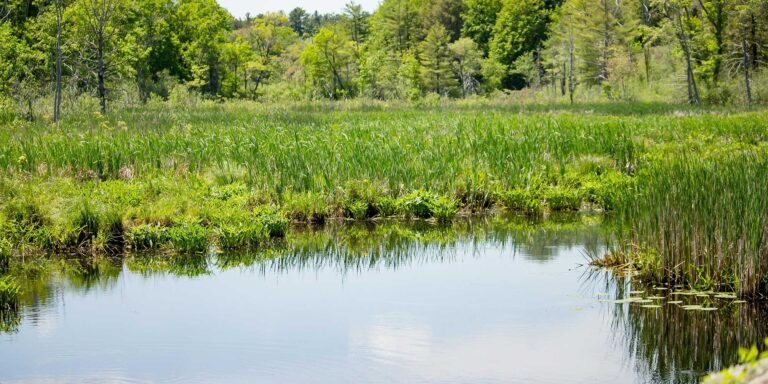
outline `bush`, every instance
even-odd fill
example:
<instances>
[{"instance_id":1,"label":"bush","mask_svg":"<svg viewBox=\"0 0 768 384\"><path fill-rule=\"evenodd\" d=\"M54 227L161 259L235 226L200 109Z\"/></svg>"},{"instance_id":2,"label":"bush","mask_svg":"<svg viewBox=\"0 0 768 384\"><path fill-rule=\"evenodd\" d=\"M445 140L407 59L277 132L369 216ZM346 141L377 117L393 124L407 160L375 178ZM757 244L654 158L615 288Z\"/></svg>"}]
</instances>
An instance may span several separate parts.
<instances>
[{"instance_id":1,"label":"bush","mask_svg":"<svg viewBox=\"0 0 768 384\"><path fill-rule=\"evenodd\" d=\"M395 216L399 208L397 200L388 196L384 196L377 199L374 205L380 216L385 217Z\"/></svg>"},{"instance_id":2,"label":"bush","mask_svg":"<svg viewBox=\"0 0 768 384\"><path fill-rule=\"evenodd\" d=\"M128 245L135 250L144 250L157 248L168 241L168 231L165 227L143 224L130 228L127 233L126 240Z\"/></svg>"},{"instance_id":3,"label":"bush","mask_svg":"<svg viewBox=\"0 0 768 384\"><path fill-rule=\"evenodd\" d=\"M19 295L21 291L20 287L11 276L4 276L0 278L0 311L16 309L18 306Z\"/></svg>"},{"instance_id":4,"label":"bush","mask_svg":"<svg viewBox=\"0 0 768 384\"><path fill-rule=\"evenodd\" d=\"M245 223L247 224L233 225L226 224L221 226L215 230L219 245L224 249L233 249L257 246L261 240L267 238L267 234L265 232L265 227L257 223Z\"/></svg>"},{"instance_id":5,"label":"bush","mask_svg":"<svg viewBox=\"0 0 768 384\"><path fill-rule=\"evenodd\" d=\"M582 197L577 189L560 186L556 186L551 188L547 191L545 196L547 204L552 211L575 211L580 209L582 201Z\"/></svg>"},{"instance_id":6,"label":"bush","mask_svg":"<svg viewBox=\"0 0 768 384\"><path fill-rule=\"evenodd\" d=\"M97 211L92 206L88 201L82 203L79 209L75 214L72 224L74 228L77 245L82 245L89 242L98 235L101 224L101 219Z\"/></svg>"},{"instance_id":7,"label":"bush","mask_svg":"<svg viewBox=\"0 0 768 384\"><path fill-rule=\"evenodd\" d=\"M8 270L12 253L12 245L9 240L0 238L0 273L6 272Z\"/></svg>"},{"instance_id":8,"label":"bush","mask_svg":"<svg viewBox=\"0 0 768 384\"><path fill-rule=\"evenodd\" d=\"M449 221L457 212L456 202L452 199L445 197L438 197L437 195L426 192L422 190L421 189L402 197L399 204L401 210L405 215L425 219L435 218L441 221Z\"/></svg>"},{"instance_id":9,"label":"bush","mask_svg":"<svg viewBox=\"0 0 768 384\"><path fill-rule=\"evenodd\" d=\"M504 205L508 210L523 213L530 216L537 216L542 214L543 210L541 201L537 194L528 189L517 188L502 194L502 201Z\"/></svg>"},{"instance_id":10,"label":"bush","mask_svg":"<svg viewBox=\"0 0 768 384\"><path fill-rule=\"evenodd\" d=\"M184 223L170 228L168 231L168 239L174 250L180 253L200 253L205 252L208 248L208 234L205 228L196 223Z\"/></svg>"},{"instance_id":11,"label":"bush","mask_svg":"<svg viewBox=\"0 0 768 384\"><path fill-rule=\"evenodd\" d=\"M254 208L254 213L256 218L264 228L266 235L273 238L284 237L288 226L288 221L279 211L271 207L265 206Z\"/></svg>"},{"instance_id":12,"label":"bush","mask_svg":"<svg viewBox=\"0 0 768 384\"><path fill-rule=\"evenodd\" d=\"M327 206L323 196L311 192L297 193L288 193L284 196L283 209L287 218L294 221L316 223L323 223L327 216Z\"/></svg>"}]
</instances>

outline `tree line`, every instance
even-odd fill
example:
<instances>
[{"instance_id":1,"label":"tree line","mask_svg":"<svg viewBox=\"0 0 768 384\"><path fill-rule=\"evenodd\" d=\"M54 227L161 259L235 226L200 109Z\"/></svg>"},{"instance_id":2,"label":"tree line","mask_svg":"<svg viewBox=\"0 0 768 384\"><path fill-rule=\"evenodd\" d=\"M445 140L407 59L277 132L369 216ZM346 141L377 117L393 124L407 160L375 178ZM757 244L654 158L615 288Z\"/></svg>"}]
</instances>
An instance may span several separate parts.
<instances>
[{"instance_id":1,"label":"tree line","mask_svg":"<svg viewBox=\"0 0 768 384\"><path fill-rule=\"evenodd\" d=\"M765 100L768 83L763 71L768 53L768 0L384 0L373 14L350 2L341 12L329 14L310 13L302 9L235 18L213 0L1 0L0 5L0 94L32 118L34 102L42 98L53 99L53 120L58 120L62 100L85 95L95 96L103 113L113 103L128 99L145 102L153 98L166 98L178 86L209 98L280 99L342 99L360 97L379 99L417 99L430 94L457 98L527 88L538 94L575 100L588 91L610 99L631 100L641 94L683 94L690 103L752 103Z\"/></svg>"}]
</instances>

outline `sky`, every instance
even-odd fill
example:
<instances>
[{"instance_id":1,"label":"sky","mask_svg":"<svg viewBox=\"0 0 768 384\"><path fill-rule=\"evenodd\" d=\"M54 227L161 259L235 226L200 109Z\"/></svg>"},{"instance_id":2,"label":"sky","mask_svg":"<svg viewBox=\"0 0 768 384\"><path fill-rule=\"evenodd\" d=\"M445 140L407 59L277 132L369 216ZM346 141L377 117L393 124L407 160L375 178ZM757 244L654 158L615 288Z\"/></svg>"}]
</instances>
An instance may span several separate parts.
<instances>
[{"instance_id":1,"label":"sky","mask_svg":"<svg viewBox=\"0 0 768 384\"><path fill-rule=\"evenodd\" d=\"M309 12L317 11L321 13L339 12L343 10L344 6L350 0L284 0L278 1L230 0L217 0L220 4L236 17L244 17L247 12L254 16L267 11L285 11L286 14L295 7L299 7L303 8ZM355 0L355 3L363 6L364 10L369 11L373 11L379 5L379 0Z\"/></svg>"}]
</instances>

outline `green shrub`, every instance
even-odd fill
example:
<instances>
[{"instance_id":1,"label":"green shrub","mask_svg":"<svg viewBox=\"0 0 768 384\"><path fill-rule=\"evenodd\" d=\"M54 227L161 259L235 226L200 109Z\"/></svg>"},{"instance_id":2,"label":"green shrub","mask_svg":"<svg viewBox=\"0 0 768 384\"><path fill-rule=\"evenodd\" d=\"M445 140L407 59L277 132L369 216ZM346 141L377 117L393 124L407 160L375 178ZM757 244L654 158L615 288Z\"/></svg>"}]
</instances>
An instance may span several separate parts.
<instances>
[{"instance_id":1,"label":"green shrub","mask_svg":"<svg viewBox=\"0 0 768 384\"><path fill-rule=\"evenodd\" d=\"M316 223L323 223L327 216L327 207L325 199L322 195L310 192L298 193L292 193L288 192L283 199L283 210L287 218L294 221Z\"/></svg>"},{"instance_id":2,"label":"green shrub","mask_svg":"<svg viewBox=\"0 0 768 384\"><path fill-rule=\"evenodd\" d=\"M369 206L368 202L357 200L345 202L344 206L345 216L358 220L362 220L368 218Z\"/></svg>"},{"instance_id":3,"label":"green shrub","mask_svg":"<svg viewBox=\"0 0 768 384\"><path fill-rule=\"evenodd\" d=\"M126 242L133 250L146 250L156 248L169 241L168 228L155 225L142 224L131 228L127 231Z\"/></svg>"},{"instance_id":4,"label":"green shrub","mask_svg":"<svg viewBox=\"0 0 768 384\"><path fill-rule=\"evenodd\" d=\"M124 230L125 232L122 216L118 213L114 211L110 211L105 214L100 232L100 234L103 238L104 245L106 246L107 250L114 251L118 251L123 248L125 241Z\"/></svg>"},{"instance_id":5,"label":"green shrub","mask_svg":"<svg viewBox=\"0 0 768 384\"><path fill-rule=\"evenodd\" d=\"M256 219L264 228L265 232L269 237L274 238L284 237L288 226L288 221L279 211L272 207L266 206L262 206L254 209L254 214Z\"/></svg>"},{"instance_id":6,"label":"green shrub","mask_svg":"<svg viewBox=\"0 0 768 384\"><path fill-rule=\"evenodd\" d=\"M3 210L7 220L14 222L19 225L31 228L38 227L45 225L50 221L46 215L35 201L30 197L12 199L5 205Z\"/></svg>"},{"instance_id":7,"label":"green shrub","mask_svg":"<svg viewBox=\"0 0 768 384\"><path fill-rule=\"evenodd\" d=\"M456 215L457 211L457 207L456 202L452 199L444 197L440 197L430 202L430 208L432 216L436 219L441 222L447 222L451 220Z\"/></svg>"},{"instance_id":8,"label":"green shrub","mask_svg":"<svg viewBox=\"0 0 768 384\"><path fill-rule=\"evenodd\" d=\"M502 201L506 209L516 212L522 213L531 216L537 216L542 214L543 210L543 206L538 195L531 191L533 190L517 188L502 194Z\"/></svg>"},{"instance_id":9,"label":"green shrub","mask_svg":"<svg viewBox=\"0 0 768 384\"><path fill-rule=\"evenodd\" d=\"M396 215L399 208L397 200L388 196L384 196L378 198L375 203L375 207L381 217L388 217Z\"/></svg>"},{"instance_id":10,"label":"green shrub","mask_svg":"<svg viewBox=\"0 0 768 384\"><path fill-rule=\"evenodd\" d=\"M0 276L0 311L16 309L18 306L18 302L21 289L18 283L10 276Z\"/></svg>"},{"instance_id":11,"label":"green shrub","mask_svg":"<svg viewBox=\"0 0 768 384\"><path fill-rule=\"evenodd\" d=\"M74 232L77 245L82 245L88 243L98 235L101 224L101 219L98 213L87 200L80 205L80 206L74 217L72 224L75 232Z\"/></svg>"},{"instance_id":12,"label":"green shrub","mask_svg":"<svg viewBox=\"0 0 768 384\"><path fill-rule=\"evenodd\" d=\"M174 250L180 253L200 253L205 252L208 248L208 232L204 227L196 223L183 223L172 227L168 231L168 239Z\"/></svg>"},{"instance_id":13,"label":"green shrub","mask_svg":"<svg viewBox=\"0 0 768 384\"><path fill-rule=\"evenodd\" d=\"M11 242L6 239L0 238L0 274L8 270L12 253L13 247Z\"/></svg>"},{"instance_id":14,"label":"green shrub","mask_svg":"<svg viewBox=\"0 0 768 384\"><path fill-rule=\"evenodd\" d=\"M423 190L418 190L400 198L399 205L400 208L405 215L412 216L419 218L432 218L432 213L430 205L435 196Z\"/></svg>"},{"instance_id":15,"label":"green shrub","mask_svg":"<svg viewBox=\"0 0 768 384\"><path fill-rule=\"evenodd\" d=\"M435 218L441 221L447 221L454 217L457 211L456 202L452 199L435 195L422 190L418 190L402 197L399 201L399 205L400 209L406 216L410 216L425 219Z\"/></svg>"},{"instance_id":16,"label":"green shrub","mask_svg":"<svg viewBox=\"0 0 768 384\"><path fill-rule=\"evenodd\" d=\"M579 190L572 188L560 186L554 186L547 190L545 197L548 207L553 211L575 211L580 209L582 202L582 198L579 192Z\"/></svg>"},{"instance_id":17,"label":"green shrub","mask_svg":"<svg viewBox=\"0 0 768 384\"><path fill-rule=\"evenodd\" d=\"M262 240L267 238L267 234L264 226L259 223L254 222L236 225L225 224L215 229L215 234L222 249L233 249L257 246Z\"/></svg>"}]
</instances>

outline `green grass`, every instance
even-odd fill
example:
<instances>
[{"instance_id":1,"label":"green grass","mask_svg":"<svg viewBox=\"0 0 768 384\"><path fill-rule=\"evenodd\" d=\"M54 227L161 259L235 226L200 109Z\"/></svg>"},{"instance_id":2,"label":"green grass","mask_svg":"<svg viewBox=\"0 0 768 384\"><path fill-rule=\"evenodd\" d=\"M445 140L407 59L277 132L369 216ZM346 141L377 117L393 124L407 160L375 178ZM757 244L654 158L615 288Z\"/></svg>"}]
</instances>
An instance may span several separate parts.
<instances>
[{"instance_id":1,"label":"green grass","mask_svg":"<svg viewBox=\"0 0 768 384\"><path fill-rule=\"evenodd\" d=\"M735 290L745 296L768 295L768 236L765 232L768 201L763 195L767 161L768 113L762 110L715 109L663 104L520 105L462 102L424 107L358 102L276 106L244 102L221 103L203 102L193 107L158 103L105 116L83 113L70 117L58 133L50 127L11 119L0 128L0 233L16 249L69 250L76 248L93 252L119 252L124 248L199 254L211 248L248 248L286 234L288 222L323 223L329 219L374 220L390 217L447 222L458 216L500 208L533 218L561 211L616 211L623 224L621 251L649 280Z\"/></svg>"}]
</instances>

